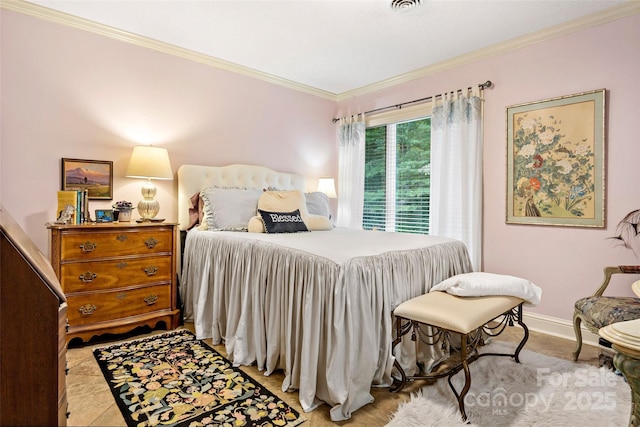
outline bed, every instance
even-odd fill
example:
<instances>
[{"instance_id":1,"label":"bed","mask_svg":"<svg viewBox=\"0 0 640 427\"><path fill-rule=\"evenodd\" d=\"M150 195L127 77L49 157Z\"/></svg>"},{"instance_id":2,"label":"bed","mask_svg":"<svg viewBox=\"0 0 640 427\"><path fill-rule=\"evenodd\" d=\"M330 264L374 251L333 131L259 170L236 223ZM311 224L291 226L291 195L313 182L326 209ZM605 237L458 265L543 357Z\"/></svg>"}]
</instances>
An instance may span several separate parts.
<instances>
[{"instance_id":1,"label":"bed","mask_svg":"<svg viewBox=\"0 0 640 427\"><path fill-rule=\"evenodd\" d=\"M254 364L267 375L277 370L284 371L283 391L298 391L301 407L308 412L325 403L331 406L330 414L333 421L347 420L355 410L373 401L370 391L371 386L389 386L392 382L392 369L395 357L408 372L429 368L446 356L439 350L408 340L397 347L395 356L390 352L394 332L392 310L404 301L427 292L431 286L453 275L472 271L465 245L457 240L442 237L333 228L303 233L259 233L219 230L201 230L196 226L185 233L180 291L185 321L193 322L198 339L211 338L215 344L224 343L228 355L236 365ZM300 175L277 172L261 166L235 165L220 167L184 165L178 170L179 220L183 234L193 220L195 195L207 188L273 189L307 191L305 179Z\"/></svg>"}]
</instances>

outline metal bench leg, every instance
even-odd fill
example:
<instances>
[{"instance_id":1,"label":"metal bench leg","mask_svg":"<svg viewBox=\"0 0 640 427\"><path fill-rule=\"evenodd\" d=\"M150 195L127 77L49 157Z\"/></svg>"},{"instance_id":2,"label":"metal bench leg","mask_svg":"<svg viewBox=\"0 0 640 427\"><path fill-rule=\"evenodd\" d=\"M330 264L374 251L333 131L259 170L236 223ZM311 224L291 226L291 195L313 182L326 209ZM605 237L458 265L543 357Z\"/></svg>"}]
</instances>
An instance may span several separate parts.
<instances>
[{"instance_id":1,"label":"metal bench leg","mask_svg":"<svg viewBox=\"0 0 640 427\"><path fill-rule=\"evenodd\" d=\"M407 377L405 372L398 360L397 356L394 361L394 367L397 369L401 376L401 380L394 380L394 383L390 386L389 391L392 392L397 392L401 391L404 387L407 381ZM402 320L399 316L396 319L396 337L392 344L392 353L397 344L401 342L403 336L409 331L410 327L402 328ZM407 322L410 326L411 321Z\"/></svg>"},{"instance_id":2,"label":"metal bench leg","mask_svg":"<svg viewBox=\"0 0 640 427\"><path fill-rule=\"evenodd\" d=\"M461 360L462 370L464 371L465 381L462 391L458 394L451 380L452 378L459 370L454 370L448 377L448 383L458 401L459 408L463 421L467 421L467 418L465 410L464 399L470 388L471 384L471 378L468 360L467 359L467 342L468 334L461 334Z\"/></svg>"},{"instance_id":3,"label":"metal bench leg","mask_svg":"<svg viewBox=\"0 0 640 427\"><path fill-rule=\"evenodd\" d=\"M520 363L519 356L520 351L523 349L529 337L529 331L527 325L523 321L523 304L518 305L517 322L523 330L524 334L523 338L516 349L514 354L514 358L517 363Z\"/></svg>"}]
</instances>

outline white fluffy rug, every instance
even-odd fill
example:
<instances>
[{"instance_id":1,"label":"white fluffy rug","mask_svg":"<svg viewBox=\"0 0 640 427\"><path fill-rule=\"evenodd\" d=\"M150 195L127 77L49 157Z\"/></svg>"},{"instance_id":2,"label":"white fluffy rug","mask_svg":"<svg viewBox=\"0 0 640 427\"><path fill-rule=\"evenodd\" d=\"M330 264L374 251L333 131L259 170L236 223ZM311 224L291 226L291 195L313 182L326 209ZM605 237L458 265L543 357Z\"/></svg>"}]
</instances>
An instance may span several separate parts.
<instances>
[{"instance_id":1,"label":"white fluffy rug","mask_svg":"<svg viewBox=\"0 0 640 427\"><path fill-rule=\"evenodd\" d=\"M630 414L631 392L623 377L615 374L609 369L576 363L539 354L525 349L520 354L520 365L511 358L486 356L477 360L470 365L471 377L471 387L465 399L465 407L470 425L462 422L456 398L450 388L446 378L439 379L436 384L424 387L407 402L401 405L387 426L392 427L461 426L465 425L498 427L503 426L627 426ZM512 353L515 346L509 343L495 342L484 348L483 352ZM453 382L457 390L461 390L465 374L461 372L454 377Z\"/></svg>"}]
</instances>

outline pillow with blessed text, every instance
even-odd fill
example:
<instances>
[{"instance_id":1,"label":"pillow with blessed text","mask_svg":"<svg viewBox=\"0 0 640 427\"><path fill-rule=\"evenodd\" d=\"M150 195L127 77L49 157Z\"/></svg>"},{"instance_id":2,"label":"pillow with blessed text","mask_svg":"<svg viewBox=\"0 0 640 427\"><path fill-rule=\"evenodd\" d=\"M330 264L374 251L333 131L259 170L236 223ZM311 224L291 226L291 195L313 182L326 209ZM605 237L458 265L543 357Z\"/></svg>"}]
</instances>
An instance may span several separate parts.
<instances>
[{"instance_id":1,"label":"pillow with blessed text","mask_svg":"<svg viewBox=\"0 0 640 427\"><path fill-rule=\"evenodd\" d=\"M298 209L291 212L274 212L264 211L259 209L258 212L262 218L264 223L266 232L269 233L286 233L305 232L309 231L302 219L302 218Z\"/></svg>"}]
</instances>

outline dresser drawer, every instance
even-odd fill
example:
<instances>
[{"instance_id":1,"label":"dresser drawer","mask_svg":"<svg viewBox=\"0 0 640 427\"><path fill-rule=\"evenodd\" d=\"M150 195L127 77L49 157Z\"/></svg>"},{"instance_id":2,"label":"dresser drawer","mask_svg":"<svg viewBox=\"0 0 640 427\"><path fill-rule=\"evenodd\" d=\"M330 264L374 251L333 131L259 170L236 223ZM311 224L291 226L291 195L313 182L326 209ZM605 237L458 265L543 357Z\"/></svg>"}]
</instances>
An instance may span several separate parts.
<instances>
[{"instance_id":1,"label":"dresser drawer","mask_svg":"<svg viewBox=\"0 0 640 427\"><path fill-rule=\"evenodd\" d=\"M105 290L127 286L132 286L150 283L167 282L171 281L172 263L172 256L159 256L157 257L142 257L127 259L115 259L103 261L75 262L61 265L61 282L65 293L88 292L99 290Z\"/></svg>"},{"instance_id":2,"label":"dresser drawer","mask_svg":"<svg viewBox=\"0 0 640 427\"><path fill-rule=\"evenodd\" d=\"M68 318L70 326L90 325L99 322L109 321L152 312L164 309L171 309L171 285L159 285L123 291L103 292L97 292L93 294L71 295L67 297L68 309Z\"/></svg>"},{"instance_id":3,"label":"dresser drawer","mask_svg":"<svg viewBox=\"0 0 640 427\"><path fill-rule=\"evenodd\" d=\"M108 257L160 253L170 253L173 249L173 232L171 228L161 229L153 229L133 229L111 230L107 231L97 230L90 233L84 232L73 232L65 233L61 243L60 252L61 261L104 258Z\"/></svg>"}]
</instances>

